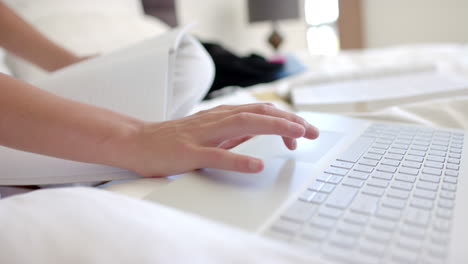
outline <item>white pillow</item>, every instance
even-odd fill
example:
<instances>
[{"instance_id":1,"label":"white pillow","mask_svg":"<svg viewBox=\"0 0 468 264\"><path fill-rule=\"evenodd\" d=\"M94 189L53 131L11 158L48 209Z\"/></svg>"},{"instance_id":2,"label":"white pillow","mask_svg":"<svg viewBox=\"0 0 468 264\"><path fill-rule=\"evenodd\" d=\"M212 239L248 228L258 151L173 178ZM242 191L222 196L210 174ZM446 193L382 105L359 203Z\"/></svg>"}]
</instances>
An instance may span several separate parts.
<instances>
[{"instance_id":1,"label":"white pillow","mask_svg":"<svg viewBox=\"0 0 468 264\"><path fill-rule=\"evenodd\" d=\"M269 263L273 264L286 263L296 264L315 263L314 260L277 243L264 239L191 215L155 204L110 193L105 191L88 188L70 188L41 190L0 200L0 263L66 263L70 264L81 263L119 263L124 264L137 263L141 264L168 263Z\"/></svg>"}]
</instances>

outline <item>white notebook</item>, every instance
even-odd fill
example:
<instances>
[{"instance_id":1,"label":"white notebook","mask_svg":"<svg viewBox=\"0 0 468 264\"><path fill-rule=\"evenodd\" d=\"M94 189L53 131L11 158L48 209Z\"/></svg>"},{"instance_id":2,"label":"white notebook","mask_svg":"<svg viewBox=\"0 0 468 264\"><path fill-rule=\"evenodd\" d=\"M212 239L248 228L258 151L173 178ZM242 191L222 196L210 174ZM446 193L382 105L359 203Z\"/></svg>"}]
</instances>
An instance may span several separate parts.
<instances>
[{"instance_id":1,"label":"white notebook","mask_svg":"<svg viewBox=\"0 0 468 264\"><path fill-rule=\"evenodd\" d=\"M37 86L59 95L79 101L103 107L148 121L162 121L167 119L168 107L170 103L172 83L172 69L177 51L185 33L185 29L177 29L166 34L152 38L116 52L98 57L66 68L51 75L42 81L36 82ZM15 150L0 146L0 185L30 185L101 181L140 177L134 173L125 170L99 165L76 162Z\"/></svg>"},{"instance_id":2,"label":"white notebook","mask_svg":"<svg viewBox=\"0 0 468 264\"><path fill-rule=\"evenodd\" d=\"M468 95L468 80L461 76L455 74L443 73L433 70L431 71L415 71L404 73L398 73L386 75L368 76L363 78L317 84L304 85L293 88L292 93L292 99L295 109L303 111L344 112L356 112L376 110L389 106L436 98L460 95Z\"/></svg>"}]
</instances>

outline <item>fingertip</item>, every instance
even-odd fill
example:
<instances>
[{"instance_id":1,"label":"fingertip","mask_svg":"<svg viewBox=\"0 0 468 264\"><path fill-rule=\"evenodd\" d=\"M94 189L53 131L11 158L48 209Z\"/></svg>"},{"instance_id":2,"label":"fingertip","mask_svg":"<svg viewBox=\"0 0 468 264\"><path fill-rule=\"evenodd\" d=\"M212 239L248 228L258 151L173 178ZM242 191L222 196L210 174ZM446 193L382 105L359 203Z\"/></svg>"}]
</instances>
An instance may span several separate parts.
<instances>
[{"instance_id":1,"label":"fingertip","mask_svg":"<svg viewBox=\"0 0 468 264\"><path fill-rule=\"evenodd\" d=\"M253 172L253 173L262 171L264 167L263 161L259 159L255 158L249 158L247 168L249 172Z\"/></svg>"},{"instance_id":2,"label":"fingertip","mask_svg":"<svg viewBox=\"0 0 468 264\"><path fill-rule=\"evenodd\" d=\"M305 137L309 139L314 139L318 138L320 133L318 128L308 123L307 124L307 131Z\"/></svg>"}]
</instances>

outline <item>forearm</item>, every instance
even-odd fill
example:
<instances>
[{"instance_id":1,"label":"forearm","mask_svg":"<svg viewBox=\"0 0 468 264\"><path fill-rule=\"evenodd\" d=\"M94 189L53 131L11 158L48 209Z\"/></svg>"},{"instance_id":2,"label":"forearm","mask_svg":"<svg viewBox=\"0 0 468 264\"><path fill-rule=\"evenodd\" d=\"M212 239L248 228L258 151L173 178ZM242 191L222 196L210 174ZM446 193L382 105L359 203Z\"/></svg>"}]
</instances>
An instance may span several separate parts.
<instances>
[{"instance_id":1,"label":"forearm","mask_svg":"<svg viewBox=\"0 0 468 264\"><path fill-rule=\"evenodd\" d=\"M10 147L62 158L80 161L125 167L125 158L127 146L131 145L130 139L135 135L142 126L143 122L111 111L62 98L0 73L0 144Z\"/></svg>"},{"instance_id":2,"label":"forearm","mask_svg":"<svg viewBox=\"0 0 468 264\"><path fill-rule=\"evenodd\" d=\"M51 41L35 29L28 23L20 17L12 10L0 1L0 46L12 53L48 71L53 71L74 63L80 58L76 55Z\"/></svg>"}]
</instances>

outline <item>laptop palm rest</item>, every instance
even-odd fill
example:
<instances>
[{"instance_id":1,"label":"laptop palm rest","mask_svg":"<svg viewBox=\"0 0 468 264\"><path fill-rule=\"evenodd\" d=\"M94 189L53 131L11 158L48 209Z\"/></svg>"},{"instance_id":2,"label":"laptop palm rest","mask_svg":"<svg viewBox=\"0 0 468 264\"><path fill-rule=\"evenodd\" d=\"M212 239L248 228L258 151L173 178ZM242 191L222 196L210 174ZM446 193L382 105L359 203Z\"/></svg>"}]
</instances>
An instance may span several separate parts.
<instances>
[{"instance_id":1,"label":"laptop palm rest","mask_svg":"<svg viewBox=\"0 0 468 264\"><path fill-rule=\"evenodd\" d=\"M340 132L322 131L321 137L317 141L302 142L296 151L287 151L279 137L269 136L260 137L237 148L235 152L252 155L263 158L265 163L265 170L256 174L241 173L212 169L206 169L187 174L171 183L165 188L158 189L148 195L145 199L206 217L218 221L243 228L250 231L257 231L273 213L283 205L288 199L293 198L322 171L316 166L322 158L326 157L328 152L335 147L343 136Z\"/></svg>"}]
</instances>

